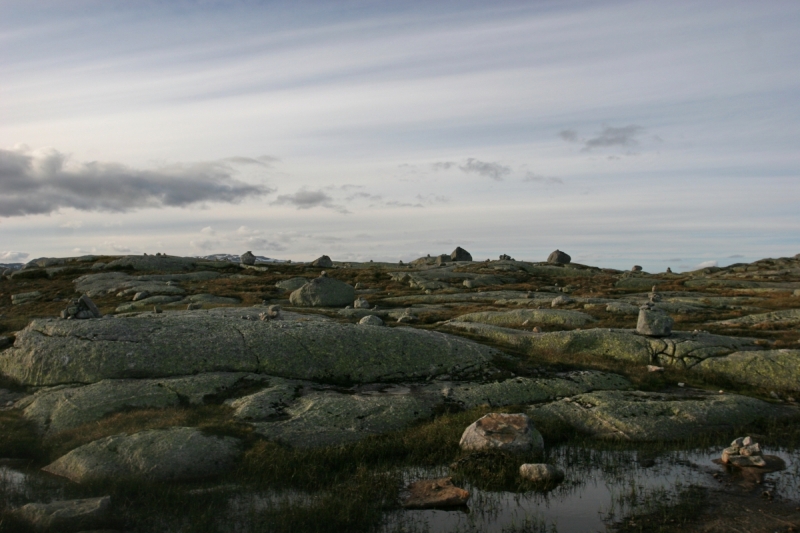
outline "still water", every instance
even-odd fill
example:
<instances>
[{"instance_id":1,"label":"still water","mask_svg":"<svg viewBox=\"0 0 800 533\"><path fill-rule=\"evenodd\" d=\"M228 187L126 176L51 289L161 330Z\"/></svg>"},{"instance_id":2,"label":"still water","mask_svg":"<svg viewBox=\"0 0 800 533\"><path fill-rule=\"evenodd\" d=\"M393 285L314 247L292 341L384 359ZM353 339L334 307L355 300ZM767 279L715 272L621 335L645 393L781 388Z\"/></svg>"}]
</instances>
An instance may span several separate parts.
<instances>
[{"instance_id":1,"label":"still water","mask_svg":"<svg viewBox=\"0 0 800 533\"><path fill-rule=\"evenodd\" d=\"M765 474L761 480L750 479L713 461L719 457L721 448L666 452L656 457L644 457L637 451L599 451L565 446L552 451L550 461L563 469L566 474L566 481L548 493L536 492L516 493L483 491L468 484L462 486L472 494L466 510L455 511L433 510L407 510L394 512L389 516L383 532L465 532L474 531L503 533L517 531L573 533L604 532L609 524L634 511L641 511L648 502L673 498L682 489L694 484L713 489L735 484L742 490L757 491L770 490L778 497L800 502L800 452L765 448L765 455L779 456L786 464L786 470ZM448 476L447 469L408 470L406 476L409 482L426 478Z\"/></svg>"}]
</instances>

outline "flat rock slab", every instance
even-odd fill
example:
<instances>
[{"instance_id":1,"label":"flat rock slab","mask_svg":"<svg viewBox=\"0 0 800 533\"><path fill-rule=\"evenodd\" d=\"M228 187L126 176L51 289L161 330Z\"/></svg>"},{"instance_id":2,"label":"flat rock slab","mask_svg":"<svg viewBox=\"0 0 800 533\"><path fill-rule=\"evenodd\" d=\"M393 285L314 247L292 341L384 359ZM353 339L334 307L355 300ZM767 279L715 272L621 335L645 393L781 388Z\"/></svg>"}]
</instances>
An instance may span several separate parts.
<instances>
[{"instance_id":1,"label":"flat rock slab","mask_svg":"<svg viewBox=\"0 0 800 533\"><path fill-rule=\"evenodd\" d=\"M46 530L62 532L79 530L101 525L108 518L110 507L110 496L72 500L54 501L50 503L28 503L16 511L17 516L38 530Z\"/></svg>"},{"instance_id":2,"label":"flat rock slab","mask_svg":"<svg viewBox=\"0 0 800 533\"><path fill-rule=\"evenodd\" d=\"M465 331L483 338L522 350L534 356L541 351L583 354L589 356L597 356L629 361L643 365L652 364L690 368L707 358L724 356L738 351L759 349L754 339L701 333L674 332L668 337L654 338L637 334L634 330L597 328L593 329L539 333L531 333L503 327L451 320L445 323L444 328Z\"/></svg>"},{"instance_id":3,"label":"flat rock slab","mask_svg":"<svg viewBox=\"0 0 800 533\"><path fill-rule=\"evenodd\" d=\"M715 325L733 327L745 327L766 324L790 328L800 325L800 309L790 309L764 313L759 313L737 318L713 322L711 323Z\"/></svg>"},{"instance_id":4,"label":"flat rock slab","mask_svg":"<svg viewBox=\"0 0 800 533\"><path fill-rule=\"evenodd\" d=\"M499 450L515 453L523 453L533 451L541 451L544 446L542 435L535 428L532 422L526 414L518 413L489 413L466 428L460 440L459 445L462 450L471 451Z\"/></svg>"},{"instance_id":5,"label":"flat rock slab","mask_svg":"<svg viewBox=\"0 0 800 533\"><path fill-rule=\"evenodd\" d=\"M799 410L780 406L776 406L754 398L730 394L715 394L697 390L687 390L680 393L658 393L635 391L602 391L583 394L529 409L528 414L535 421L559 421L567 424L582 432L601 438L609 438L638 441L675 440L709 432L729 430L734 426L747 424L760 419L796 416Z\"/></svg>"},{"instance_id":6,"label":"flat rock slab","mask_svg":"<svg viewBox=\"0 0 800 533\"><path fill-rule=\"evenodd\" d=\"M234 387L242 381L249 384L265 382L265 376L242 373L209 373L189 377L166 379L110 379L84 386L69 387L61 386L39 390L33 395L18 402L15 407L22 409L25 418L34 422L41 432L53 433L74 428L86 423L97 421L109 414L131 408L166 408L183 404L200 405L208 397L217 395Z\"/></svg>"},{"instance_id":7,"label":"flat rock slab","mask_svg":"<svg viewBox=\"0 0 800 533\"><path fill-rule=\"evenodd\" d=\"M343 444L360 440L368 436L401 429L417 420L430 418L434 412L434 406L442 401L422 395L402 394L344 394L332 391L315 391L299 399L283 411L290 419L283 421L253 424L256 432L271 440L276 440L297 447L304 448Z\"/></svg>"},{"instance_id":8,"label":"flat rock slab","mask_svg":"<svg viewBox=\"0 0 800 533\"><path fill-rule=\"evenodd\" d=\"M46 472L67 478L77 483L133 478L146 479L152 481L172 481L197 479L219 475L229 470L240 454L240 441L232 437L208 436L196 428L179 427L166 429L145 431L131 435L121 434L100 439L73 450L42 469Z\"/></svg>"},{"instance_id":9,"label":"flat rock slab","mask_svg":"<svg viewBox=\"0 0 800 533\"><path fill-rule=\"evenodd\" d=\"M481 383L461 383L438 385L432 385L428 388L438 387L447 401L457 403L466 410L481 405L496 407L546 402L558 398L596 390L624 390L632 388L632 384L620 375L594 371L576 371L559 378L534 378L518 377L499 382Z\"/></svg>"},{"instance_id":10,"label":"flat rock slab","mask_svg":"<svg viewBox=\"0 0 800 533\"><path fill-rule=\"evenodd\" d=\"M800 391L800 350L783 349L772 350L737 352L724 357L708 358L698 364L695 368L699 370L726 376L732 381L766 388L772 390L779 390L796 392Z\"/></svg>"},{"instance_id":11,"label":"flat rock slab","mask_svg":"<svg viewBox=\"0 0 800 533\"><path fill-rule=\"evenodd\" d=\"M471 376L486 368L496 351L483 345L454 336L409 328L373 328L320 320L253 320L253 313L238 315L239 309L231 309L230 314L199 312L168 313L92 320L34 320L18 334L13 347L0 352L0 372L28 385L48 385L97 382L104 379L157 378L212 372L255 372L293 379L350 383L361 383L423 379L445 374L453 376Z\"/></svg>"},{"instance_id":12,"label":"flat rock slab","mask_svg":"<svg viewBox=\"0 0 800 533\"><path fill-rule=\"evenodd\" d=\"M475 322L501 326L521 326L527 322L530 326L541 325L571 327L581 327L596 320L590 315L579 311L551 309L519 309L510 311L488 311L471 313L460 316L453 320L464 322Z\"/></svg>"}]
</instances>

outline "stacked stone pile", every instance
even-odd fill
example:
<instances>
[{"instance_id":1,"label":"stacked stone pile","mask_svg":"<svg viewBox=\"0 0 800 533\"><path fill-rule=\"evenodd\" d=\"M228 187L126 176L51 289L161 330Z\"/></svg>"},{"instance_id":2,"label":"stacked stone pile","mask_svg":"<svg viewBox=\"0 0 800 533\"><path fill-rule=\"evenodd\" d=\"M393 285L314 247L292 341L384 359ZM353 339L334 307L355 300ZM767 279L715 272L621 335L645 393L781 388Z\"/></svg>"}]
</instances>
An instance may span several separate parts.
<instances>
[{"instance_id":1,"label":"stacked stone pile","mask_svg":"<svg viewBox=\"0 0 800 533\"><path fill-rule=\"evenodd\" d=\"M88 296L83 295L79 298L70 300L66 308L61 311L60 317L63 319L82 319L101 318L102 315L97 307Z\"/></svg>"},{"instance_id":2,"label":"stacked stone pile","mask_svg":"<svg viewBox=\"0 0 800 533\"><path fill-rule=\"evenodd\" d=\"M725 464L730 464L741 467L766 467L766 462L764 459L760 445L751 436L739 437L732 442L730 447L723 450L721 457L721 461Z\"/></svg>"}]
</instances>

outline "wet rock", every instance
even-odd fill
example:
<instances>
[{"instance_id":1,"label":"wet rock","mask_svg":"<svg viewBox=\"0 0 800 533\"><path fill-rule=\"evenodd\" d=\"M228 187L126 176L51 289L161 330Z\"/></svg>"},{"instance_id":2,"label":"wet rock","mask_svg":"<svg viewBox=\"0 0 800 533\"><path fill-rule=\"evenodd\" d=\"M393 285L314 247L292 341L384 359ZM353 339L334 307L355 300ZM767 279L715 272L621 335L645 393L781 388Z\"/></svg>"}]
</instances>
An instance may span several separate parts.
<instances>
[{"instance_id":1,"label":"wet rock","mask_svg":"<svg viewBox=\"0 0 800 533\"><path fill-rule=\"evenodd\" d=\"M331 268L334 266L332 261L330 257L326 255L322 255L311 263L311 266L323 268Z\"/></svg>"},{"instance_id":2,"label":"wet rock","mask_svg":"<svg viewBox=\"0 0 800 533\"><path fill-rule=\"evenodd\" d=\"M549 464L539 463L528 463L520 466L520 476L535 483L544 484L554 484L563 480L565 476L563 471L557 467Z\"/></svg>"},{"instance_id":3,"label":"wet rock","mask_svg":"<svg viewBox=\"0 0 800 533\"><path fill-rule=\"evenodd\" d=\"M355 290L351 285L335 279L321 276L308 283L291 293L290 298L290 302L296 306L319 307L336 307L349 305L355 300Z\"/></svg>"},{"instance_id":4,"label":"wet rock","mask_svg":"<svg viewBox=\"0 0 800 533\"><path fill-rule=\"evenodd\" d=\"M796 416L797 410L769 404L753 398L729 394L720 395L697 390L687 390L680 393L658 393L635 391L601 391L572 396L569 401L557 401L544 405L531 407L527 412L533 420L565 423L580 431L597 437L639 441L676 440L703 433L728 430L735 425L746 424L762 419Z\"/></svg>"},{"instance_id":5,"label":"wet rock","mask_svg":"<svg viewBox=\"0 0 800 533\"><path fill-rule=\"evenodd\" d=\"M79 530L102 525L109 518L110 502L110 496L73 500L63 500L46 503L28 503L16 511L17 516L38 530L45 530L63 532Z\"/></svg>"},{"instance_id":6,"label":"wet rock","mask_svg":"<svg viewBox=\"0 0 800 533\"><path fill-rule=\"evenodd\" d=\"M455 261L473 261L471 254L462 248L458 246L450 255L450 260Z\"/></svg>"},{"instance_id":7,"label":"wet rock","mask_svg":"<svg viewBox=\"0 0 800 533\"><path fill-rule=\"evenodd\" d=\"M174 377L209 372L257 372L289 378L341 382L370 382L424 379L445 374L467 377L483 370L490 362L495 350L465 339L437 332L405 328L372 328L312 318L258 321L258 307L251 311L252 320L241 320L242 311L229 312L225 307L197 313L170 313L88 321L75 321L36 319L17 335L14 346L3 351L0 360L0 371L27 385L52 385L64 383L92 383L106 379Z\"/></svg>"},{"instance_id":8,"label":"wet rock","mask_svg":"<svg viewBox=\"0 0 800 533\"><path fill-rule=\"evenodd\" d=\"M543 440L541 435L535 428L528 416L524 414L489 413L466 428L460 440L459 444L462 450L469 451L480 451L491 449L513 452L527 452L543 449Z\"/></svg>"},{"instance_id":9,"label":"wet rock","mask_svg":"<svg viewBox=\"0 0 800 533\"><path fill-rule=\"evenodd\" d=\"M649 303L640 307L636 330L639 334L652 337L665 337L671 334L674 321L667 313L654 307Z\"/></svg>"},{"instance_id":10,"label":"wet rock","mask_svg":"<svg viewBox=\"0 0 800 533\"><path fill-rule=\"evenodd\" d=\"M27 303L38 300L43 296L41 292L37 291L28 292L11 295L11 301L13 305L18 305Z\"/></svg>"},{"instance_id":11,"label":"wet rock","mask_svg":"<svg viewBox=\"0 0 800 533\"><path fill-rule=\"evenodd\" d=\"M68 478L77 483L118 480L128 478L138 478L153 481L174 481L196 479L215 476L230 470L240 453L240 441L232 437L207 436L195 428L177 427L166 429L144 431L133 435L121 434L100 439L73 450L42 469L46 472Z\"/></svg>"},{"instance_id":12,"label":"wet rock","mask_svg":"<svg viewBox=\"0 0 800 533\"><path fill-rule=\"evenodd\" d=\"M240 263L244 265L255 265L256 261L256 256L250 251L246 252L240 256Z\"/></svg>"},{"instance_id":13,"label":"wet rock","mask_svg":"<svg viewBox=\"0 0 800 533\"><path fill-rule=\"evenodd\" d=\"M410 484L406 489L407 494L404 497L402 503L403 507L409 509L424 509L461 506L465 505L470 496L469 492L463 489L454 486L450 477L445 478L421 480Z\"/></svg>"},{"instance_id":14,"label":"wet rock","mask_svg":"<svg viewBox=\"0 0 800 533\"><path fill-rule=\"evenodd\" d=\"M386 326L382 319L377 316L373 315L368 315L359 320L358 324L362 325L375 326Z\"/></svg>"},{"instance_id":15,"label":"wet rock","mask_svg":"<svg viewBox=\"0 0 800 533\"><path fill-rule=\"evenodd\" d=\"M550 254L547 259L547 263L568 264L571 262L571 256L559 250L556 250Z\"/></svg>"},{"instance_id":16,"label":"wet rock","mask_svg":"<svg viewBox=\"0 0 800 533\"><path fill-rule=\"evenodd\" d=\"M296 290L302 287L311 280L307 278L301 277L295 277L288 279L279 281L274 285L278 288L291 292Z\"/></svg>"}]
</instances>

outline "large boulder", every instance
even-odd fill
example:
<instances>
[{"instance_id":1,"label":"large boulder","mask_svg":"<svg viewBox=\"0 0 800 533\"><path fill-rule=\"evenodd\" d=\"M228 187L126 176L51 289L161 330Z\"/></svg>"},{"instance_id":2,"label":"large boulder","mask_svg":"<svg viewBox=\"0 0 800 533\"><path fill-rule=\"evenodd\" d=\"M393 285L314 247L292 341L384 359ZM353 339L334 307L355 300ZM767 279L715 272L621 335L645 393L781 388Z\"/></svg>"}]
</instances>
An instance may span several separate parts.
<instances>
[{"instance_id":1,"label":"large boulder","mask_svg":"<svg viewBox=\"0 0 800 533\"><path fill-rule=\"evenodd\" d=\"M571 256L559 250L555 250L548 256L547 261L548 263L567 264L571 263Z\"/></svg>"},{"instance_id":2,"label":"large boulder","mask_svg":"<svg viewBox=\"0 0 800 533\"><path fill-rule=\"evenodd\" d=\"M175 481L196 479L215 476L230 470L240 453L240 442L237 438L206 435L196 428L178 427L166 429L145 431L131 435L123 434L102 438L75 449L43 468L45 472L64 477L78 483L93 481L109 481L130 478L146 479L150 481Z\"/></svg>"},{"instance_id":3,"label":"large boulder","mask_svg":"<svg viewBox=\"0 0 800 533\"><path fill-rule=\"evenodd\" d=\"M471 451L497 450L522 453L542 450L544 445L542 436L535 428L528 416L524 414L491 413L484 416L466 428L460 440L459 444L462 450Z\"/></svg>"},{"instance_id":4,"label":"large boulder","mask_svg":"<svg viewBox=\"0 0 800 533\"><path fill-rule=\"evenodd\" d=\"M470 253L458 246L450 255L450 259L453 261L472 261L473 259Z\"/></svg>"},{"instance_id":5,"label":"large boulder","mask_svg":"<svg viewBox=\"0 0 800 533\"><path fill-rule=\"evenodd\" d=\"M287 312L282 320L258 320L259 308L220 308L212 310L155 314L81 321L35 319L17 335L15 345L0 352L0 371L24 384L36 386L95 382L108 379L176 377L208 372L256 372L288 378L340 383L421 380L445 374L468 377L484 370L496 352L490 348L462 338L441 333L408 328L377 328L310 318L296 319Z\"/></svg>"},{"instance_id":6,"label":"large boulder","mask_svg":"<svg viewBox=\"0 0 800 533\"><path fill-rule=\"evenodd\" d=\"M581 394L544 405L531 407L527 412L533 420L541 422L559 422L568 424L580 431L597 437L637 441L677 440L708 432L726 431L736 426L748 424L760 419L789 417L798 415L797 409L778 406L753 398L731 394L720 394L697 390L686 390L679 393L661 393L634 391L603 391Z\"/></svg>"},{"instance_id":7,"label":"large boulder","mask_svg":"<svg viewBox=\"0 0 800 533\"><path fill-rule=\"evenodd\" d=\"M311 266L322 268L333 268L333 263L330 257L326 255L323 255L311 262Z\"/></svg>"},{"instance_id":8,"label":"large boulder","mask_svg":"<svg viewBox=\"0 0 800 533\"><path fill-rule=\"evenodd\" d=\"M550 484L557 483L563 480L565 476L563 471L557 467L553 465L541 463L527 463L520 466L519 472L521 477L538 484Z\"/></svg>"},{"instance_id":9,"label":"large boulder","mask_svg":"<svg viewBox=\"0 0 800 533\"><path fill-rule=\"evenodd\" d=\"M15 514L21 519L40 531L45 530L63 532L84 530L102 525L108 519L110 508L110 496L72 500L60 500L47 503L28 503L17 510Z\"/></svg>"},{"instance_id":10,"label":"large boulder","mask_svg":"<svg viewBox=\"0 0 800 533\"><path fill-rule=\"evenodd\" d=\"M279 281L274 284L277 288L292 292L302 287L311 280L307 278L301 277L295 277Z\"/></svg>"},{"instance_id":11,"label":"large boulder","mask_svg":"<svg viewBox=\"0 0 800 533\"><path fill-rule=\"evenodd\" d=\"M240 256L240 263L244 265L254 265L256 262L256 256L250 251L246 252Z\"/></svg>"},{"instance_id":12,"label":"large boulder","mask_svg":"<svg viewBox=\"0 0 800 533\"><path fill-rule=\"evenodd\" d=\"M651 305L645 304L640 308L638 318L636 331L640 334L651 337L668 337L672 332L672 328L674 321L666 312Z\"/></svg>"},{"instance_id":13,"label":"large boulder","mask_svg":"<svg viewBox=\"0 0 800 533\"><path fill-rule=\"evenodd\" d=\"M294 306L319 307L333 307L351 305L355 298L355 289L350 285L330 277L322 276L312 280L300 288L291 293L290 297L290 301Z\"/></svg>"}]
</instances>

